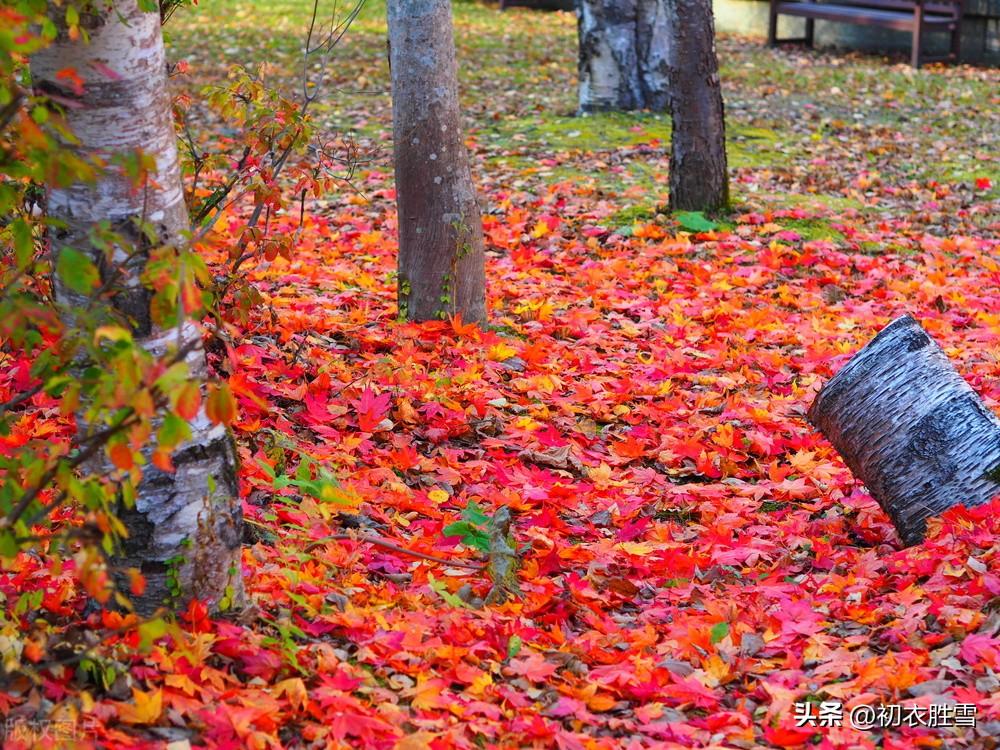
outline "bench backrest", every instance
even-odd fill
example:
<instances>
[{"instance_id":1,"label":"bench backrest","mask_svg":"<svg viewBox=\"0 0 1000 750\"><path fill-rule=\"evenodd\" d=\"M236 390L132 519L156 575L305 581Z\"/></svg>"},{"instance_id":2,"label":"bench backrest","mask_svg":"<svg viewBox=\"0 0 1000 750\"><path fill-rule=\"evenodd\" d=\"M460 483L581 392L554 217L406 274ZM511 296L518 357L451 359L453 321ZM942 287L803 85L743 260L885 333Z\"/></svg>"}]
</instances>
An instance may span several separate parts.
<instances>
[{"instance_id":1,"label":"bench backrest","mask_svg":"<svg viewBox=\"0 0 1000 750\"><path fill-rule=\"evenodd\" d=\"M912 11L917 4L916 0L828 0L839 5L850 5L887 10L903 10ZM923 2L924 12L935 13L951 14L960 15L962 6L962 0L938 0Z\"/></svg>"}]
</instances>

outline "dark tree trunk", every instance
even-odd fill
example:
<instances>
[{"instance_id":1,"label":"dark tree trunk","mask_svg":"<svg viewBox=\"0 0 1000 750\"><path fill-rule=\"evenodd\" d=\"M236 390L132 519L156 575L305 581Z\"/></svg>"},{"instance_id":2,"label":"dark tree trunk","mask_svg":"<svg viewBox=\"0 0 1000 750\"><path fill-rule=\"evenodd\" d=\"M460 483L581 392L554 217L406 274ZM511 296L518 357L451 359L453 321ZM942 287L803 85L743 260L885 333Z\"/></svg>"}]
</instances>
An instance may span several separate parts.
<instances>
[{"instance_id":1,"label":"dark tree trunk","mask_svg":"<svg viewBox=\"0 0 1000 750\"><path fill-rule=\"evenodd\" d=\"M668 8L670 39L667 45L668 50L672 124L669 203L671 210L712 211L726 207L729 199L724 114L714 34L714 23L711 0L664 0Z\"/></svg>"},{"instance_id":2,"label":"dark tree trunk","mask_svg":"<svg viewBox=\"0 0 1000 750\"><path fill-rule=\"evenodd\" d=\"M31 61L32 80L38 88L69 102L64 116L85 155L102 157L109 166L94 182L49 190L48 214L63 225L50 236L54 254L67 246L90 254L102 265L103 252L91 244L91 230L105 220L142 250L149 243L132 228L136 219L144 219L156 227L160 244L181 243L189 226L178 163L159 14L141 11L135 0L118 0L95 16L89 43L64 38L36 54ZM231 438L222 425L213 426L202 411L191 423L192 439L173 456L174 472L167 473L146 465L134 508L121 513L129 535L116 561L119 581L125 568L136 567L146 576L145 595L132 599L139 611L146 614L168 601L180 606L192 596L206 601L213 609L224 597L237 606L242 600L241 557L242 516L235 471L236 460ZM129 322L140 345L159 356L175 344L192 350L186 359L193 377L200 379L207 375L199 330L189 322L179 330L162 331L152 324L149 308L150 296L140 279L147 257L141 251L127 264L112 305ZM131 179L108 157L139 152L155 158L157 173L142 190L135 189ZM56 281L56 297L70 316L83 299ZM59 72L72 67L83 80L83 93L77 93L65 84ZM182 597L171 596L169 578L176 577ZM112 471L108 464L89 467L96 473ZM127 260L122 248L119 260Z\"/></svg>"},{"instance_id":3,"label":"dark tree trunk","mask_svg":"<svg viewBox=\"0 0 1000 750\"><path fill-rule=\"evenodd\" d=\"M926 519L960 503L971 507L988 501L1000 492L1000 420L988 410L970 386L958 375L944 353L914 318L907 315L893 321L843 367L820 391L809 411L809 420L829 439L849 467L889 515L905 545L922 541Z\"/></svg>"},{"instance_id":4,"label":"dark tree trunk","mask_svg":"<svg viewBox=\"0 0 1000 750\"><path fill-rule=\"evenodd\" d=\"M612 110L637 110L666 111L669 103L667 75L667 53L668 37L666 0L577 0L579 51L579 109L581 113Z\"/></svg>"},{"instance_id":5,"label":"dark tree trunk","mask_svg":"<svg viewBox=\"0 0 1000 750\"><path fill-rule=\"evenodd\" d=\"M481 217L464 145L457 91L457 71L449 0L388 0L388 17L392 86L394 154L400 249L398 298L400 315L412 320L431 320L459 314L465 322L486 322L484 244Z\"/></svg>"}]
</instances>

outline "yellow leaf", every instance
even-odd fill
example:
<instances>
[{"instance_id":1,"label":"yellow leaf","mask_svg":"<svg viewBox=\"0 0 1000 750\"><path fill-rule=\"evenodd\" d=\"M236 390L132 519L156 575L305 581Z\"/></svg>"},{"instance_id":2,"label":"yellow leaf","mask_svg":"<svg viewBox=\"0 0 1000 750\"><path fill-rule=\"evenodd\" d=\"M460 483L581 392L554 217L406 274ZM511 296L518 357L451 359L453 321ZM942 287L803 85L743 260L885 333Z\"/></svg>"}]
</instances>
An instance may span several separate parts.
<instances>
[{"instance_id":1,"label":"yellow leaf","mask_svg":"<svg viewBox=\"0 0 1000 750\"><path fill-rule=\"evenodd\" d=\"M705 672L711 677L713 682L710 686L714 687L721 683L727 682L730 677L730 668L717 654L713 654L703 662L702 666Z\"/></svg>"},{"instance_id":2,"label":"yellow leaf","mask_svg":"<svg viewBox=\"0 0 1000 750\"><path fill-rule=\"evenodd\" d=\"M647 543L629 542L623 542L616 545L618 548L627 553L638 556L643 556L652 552L657 548L652 545Z\"/></svg>"},{"instance_id":3,"label":"yellow leaf","mask_svg":"<svg viewBox=\"0 0 1000 750\"><path fill-rule=\"evenodd\" d=\"M20 667L20 659L24 647L24 643L19 637L19 632L12 626L7 626L0 635L0 665L9 673L13 672Z\"/></svg>"},{"instance_id":4,"label":"yellow leaf","mask_svg":"<svg viewBox=\"0 0 1000 750\"><path fill-rule=\"evenodd\" d=\"M511 358L515 356L517 352L516 349L504 343L500 343L488 348L487 357L493 361L503 361Z\"/></svg>"},{"instance_id":5,"label":"yellow leaf","mask_svg":"<svg viewBox=\"0 0 1000 750\"><path fill-rule=\"evenodd\" d=\"M473 680L466 690L467 693L481 697L487 687L494 683L492 676L489 672L483 671L476 677Z\"/></svg>"},{"instance_id":6,"label":"yellow leaf","mask_svg":"<svg viewBox=\"0 0 1000 750\"><path fill-rule=\"evenodd\" d=\"M293 708L300 710L304 709L308 701L308 694L302 678L288 678L277 683L274 687L274 693L276 697L285 696Z\"/></svg>"},{"instance_id":7,"label":"yellow leaf","mask_svg":"<svg viewBox=\"0 0 1000 750\"><path fill-rule=\"evenodd\" d=\"M103 338L113 342L124 341L132 342L132 334L127 330L119 326L101 326L96 329L94 335L94 343L98 344Z\"/></svg>"},{"instance_id":8,"label":"yellow leaf","mask_svg":"<svg viewBox=\"0 0 1000 750\"><path fill-rule=\"evenodd\" d=\"M197 685L185 674L176 673L165 676L165 683L167 686L177 688L189 696L193 697L199 689Z\"/></svg>"},{"instance_id":9,"label":"yellow leaf","mask_svg":"<svg viewBox=\"0 0 1000 750\"><path fill-rule=\"evenodd\" d=\"M417 685L408 692L412 697L411 707L421 710L427 710L444 706L446 702L440 694L447 684L441 678L429 678L418 674Z\"/></svg>"},{"instance_id":10,"label":"yellow leaf","mask_svg":"<svg viewBox=\"0 0 1000 750\"><path fill-rule=\"evenodd\" d=\"M445 502L450 498L449 494L445 491L440 489L436 489L429 492L428 495L429 499L435 503L440 504Z\"/></svg>"},{"instance_id":11,"label":"yellow leaf","mask_svg":"<svg viewBox=\"0 0 1000 750\"><path fill-rule=\"evenodd\" d=\"M359 495L339 487L331 482L322 485L319 494L321 501L350 506L356 506L360 504L362 499Z\"/></svg>"},{"instance_id":12,"label":"yellow leaf","mask_svg":"<svg viewBox=\"0 0 1000 750\"><path fill-rule=\"evenodd\" d=\"M158 689L147 693L143 691L133 688L133 696L134 704L121 703L118 707L118 714L121 721L128 724L151 724L158 720L162 712L162 691Z\"/></svg>"},{"instance_id":13,"label":"yellow leaf","mask_svg":"<svg viewBox=\"0 0 1000 750\"><path fill-rule=\"evenodd\" d=\"M431 747L430 743L438 736L434 733L425 731L419 731L405 736L398 740L394 746L394 750L427 750Z\"/></svg>"},{"instance_id":14,"label":"yellow leaf","mask_svg":"<svg viewBox=\"0 0 1000 750\"><path fill-rule=\"evenodd\" d=\"M587 470L588 475L598 488L604 488L611 478L612 472L611 467L606 463L602 461L598 467L592 467Z\"/></svg>"}]
</instances>

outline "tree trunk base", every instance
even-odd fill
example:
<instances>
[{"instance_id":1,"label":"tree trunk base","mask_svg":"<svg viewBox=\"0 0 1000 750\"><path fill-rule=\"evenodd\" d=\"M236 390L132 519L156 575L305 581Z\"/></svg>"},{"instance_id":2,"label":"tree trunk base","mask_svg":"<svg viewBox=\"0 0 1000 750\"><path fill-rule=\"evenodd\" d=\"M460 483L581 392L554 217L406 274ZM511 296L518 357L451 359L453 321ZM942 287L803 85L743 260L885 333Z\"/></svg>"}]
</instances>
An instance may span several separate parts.
<instances>
[{"instance_id":1,"label":"tree trunk base","mask_svg":"<svg viewBox=\"0 0 1000 750\"><path fill-rule=\"evenodd\" d=\"M119 517L130 531L114 560L119 586L128 568L136 568L142 573L146 584L144 592L130 598L137 612L146 616L162 606L178 610L193 598L204 601L211 612L242 608L245 602L241 558L243 528L241 504L234 467L236 463L231 438L222 425L212 426L202 414L190 424L195 437L172 456L175 472L164 472L148 465L137 488L135 508L121 510Z\"/></svg>"}]
</instances>

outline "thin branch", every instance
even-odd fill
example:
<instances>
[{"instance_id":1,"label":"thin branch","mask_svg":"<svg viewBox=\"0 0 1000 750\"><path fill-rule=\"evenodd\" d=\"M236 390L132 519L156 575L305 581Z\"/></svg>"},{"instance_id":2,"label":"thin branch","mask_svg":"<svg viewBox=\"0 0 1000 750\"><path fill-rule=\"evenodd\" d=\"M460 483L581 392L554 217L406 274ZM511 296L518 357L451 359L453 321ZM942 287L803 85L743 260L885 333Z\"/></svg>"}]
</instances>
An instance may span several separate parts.
<instances>
[{"instance_id":1,"label":"thin branch","mask_svg":"<svg viewBox=\"0 0 1000 750\"><path fill-rule=\"evenodd\" d=\"M0 405L0 416L13 409L31 398L42 390L45 384L43 380L28 390L21 393L13 397Z\"/></svg>"},{"instance_id":2,"label":"thin branch","mask_svg":"<svg viewBox=\"0 0 1000 750\"><path fill-rule=\"evenodd\" d=\"M4 130L19 110L25 98L23 89L15 86L13 97L0 111L0 133Z\"/></svg>"},{"instance_id":3,"label":"thin branch","mask_svg":"<svg viewBox=\"0 0 1000 750\"><path fill-rule=\"evenodd\" d=\"M0 528L8 528L15 525L30 505L58 474L61 465L58 460L45 472L31 489L23 495L17 506L4 518L0 520ZM103 443L96 437L109 438L128 427L136 423L127 417L116 425L88 439L89 445L86 449L79 452L68 464L68 468L75 469L94 456L103 447ZM65 492L61 492L54 502L42 508L35 516L43 517L47 515L65 499Z\"/></svg>"},{"instance_id":4,"label":"thin branch","mask_svg":"<svg viewBox=\"0 0 1000 750\"><path fill-rule=\"evenodd\" d=\"M384 548L397 553L448 566L465 568L472 570L482 570L486 567L484 563L477 563L445 558L403 547L378 536L363 534L343 533L310 540L305 549L310 551L317 547L333 541L345 541L349 540L367 543Z\"/></svg>"},{"instance_id":5,"label":"thin branch","mask_svg":"<svg viewBox=\"0 0 1000 750\"><path fill-rule=\"evenodd\" d=\"M139 418L131 407L127 407L127 411L118 422L97 432L89 434L76 442L76 447L79 451L69 462L67 466L71 470L76 469L95 455L106 443L108 439L139 422ZM8 528L16 524L30 505L53 480L59 472L61 463L57 460L21 498L17 506L4 518L0 520L0 528ZM49 514L66 499L66 493L62 491L59 496L49 504L42 507L31 519L30 524L36 523ZM178 349L168 364L168 367L181 361L195 348L202 344L199 338ZM163 397L154 392L155 405L163 407Z\"/></svg>"}]
</instances>

